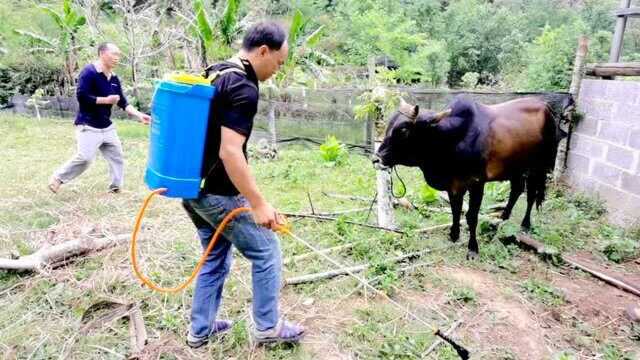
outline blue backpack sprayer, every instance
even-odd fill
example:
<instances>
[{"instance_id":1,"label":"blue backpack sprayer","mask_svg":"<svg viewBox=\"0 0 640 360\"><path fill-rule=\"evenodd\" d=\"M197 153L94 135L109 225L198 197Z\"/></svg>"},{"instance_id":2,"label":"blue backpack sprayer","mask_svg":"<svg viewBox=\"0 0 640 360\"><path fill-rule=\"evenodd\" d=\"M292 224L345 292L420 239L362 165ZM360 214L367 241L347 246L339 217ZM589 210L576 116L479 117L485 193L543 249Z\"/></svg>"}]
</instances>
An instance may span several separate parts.
<instances>
[{"instance_id":1,"label":"blue backpack sprayer","mask_svg":"<svg viewBox=\"0 0 640 360\"><path fill-rule=\"evenodd\" d=\"M208 247L204 252L190 276L181 284L172 288L163 288L154 283L140 271L137 261L137 236L144 213L152 197L158 194L173 198L193 199L198 197L203 184L202 173L202 166L210 105L216 94L216 88L211 83L224 72L244 72L238 68L231 68L213 74L208 79L189 75L178 75L169 80L160 81L156 86L152 102L152 121L150 134L149 157L144 179L146 184L152 192L146 197L143 204L136 217L131 243L130 255L134 273L140 281L155 291L167 293L175 293L183 290L194 280L220 235L226 226L237 214L252 210L248 208L237 208L226 216L216 230ZM387 300L406 314L433 330L434 334L452 346L462 359L469 359L469 351L449 337L438 328L428 323L391 298L383 292L374 287L365 279L348 270L342 265L291 232L288 226L283 226L277 230L287 234L350 275L362 284Z\"/></svg>"}]
</instances>

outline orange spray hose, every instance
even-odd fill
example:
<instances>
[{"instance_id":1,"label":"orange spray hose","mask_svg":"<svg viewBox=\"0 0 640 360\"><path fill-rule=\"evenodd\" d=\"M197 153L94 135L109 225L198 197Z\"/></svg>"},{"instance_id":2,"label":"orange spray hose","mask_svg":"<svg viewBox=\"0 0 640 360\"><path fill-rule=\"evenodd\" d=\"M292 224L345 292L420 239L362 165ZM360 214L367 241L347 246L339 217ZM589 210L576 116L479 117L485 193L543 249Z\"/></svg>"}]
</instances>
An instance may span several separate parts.
<instances>
[{"instance_id":1,"label":"orange spray hose","mask_svg":"<svg viewBox=\"0 0 640 360\"><path fill-rule=\"evenodd\" d=\"M161 287L154 283L141 272L137 263L137 247L136 249L137 238L142 218L150 200L156 195L166 192L166 188L161 188L153 191L146 197L142 206L137 215L131 241L131 260L135 274L142 282L150 288L156 291L166 293L175 293L180 291L187 287L195 278L203 265L207 257L212 250L220 235L224 230L227 224L240 213L252 210L246 207L237 208L226 215L216 230L207 248L201 257L190 276L181 284L172 288L167 288ZM460 357L463 360L469 359L469 351L455 341L436 327L426 322L392 299L385 293L375 288L364 279L350 271L345 269L347 273L356 279L361 283L386 299L396 307L433 330L435 335L439 337L451 345ZM289 227L285 224L277 229L278 232L285 233L296 239L335 265L339 268L344 268L343 266L327 256L302 239L296 236L290 231Z\"/></svg>"},{"instance_id":2,"label":"orange spray hose","mask_svg":"<svg viewBox=\"0 0 640 360\"><path fill-rule=\"evenodd\" d=\"M143 216L150 201L155 195L164 193L168 189L161 188L153 191L145 198L144 202L137 215L131 241L130 256L134 272L137 278L148 287L156 291L164 293L175 293L183 290L194 280L215 245L217 241L229 222L235 218L239 214L243 212L251 211L251 209L246 207L236 208L226 215L223 220L217 228L207 248L200 258L196 266L189 277L182 283L175 287L168 288L162 287L156 284L143 274L139 268L137 260L137 237ZM288 233L290 232L286 226L281 226L277 231Z\"/></svg>"}]
</instances>

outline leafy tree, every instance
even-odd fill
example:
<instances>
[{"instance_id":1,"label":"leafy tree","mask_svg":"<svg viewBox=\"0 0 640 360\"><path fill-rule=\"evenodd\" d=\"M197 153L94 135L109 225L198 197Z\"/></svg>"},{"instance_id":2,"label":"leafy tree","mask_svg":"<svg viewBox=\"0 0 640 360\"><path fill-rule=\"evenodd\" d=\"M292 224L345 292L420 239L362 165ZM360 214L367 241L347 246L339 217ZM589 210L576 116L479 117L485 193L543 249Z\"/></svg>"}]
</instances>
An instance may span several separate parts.
<instances>
[{"instance_id":1,"label":"leafy tree","mask_svg":"<svg viewBox=\"0 0 640 360\"><path fill-rule=\"evenodd\" d=\"M53 54L63 54L64 60L64 69L65 83L67 90L75 85L75 72L77 71L78 53L77 36L82 26L86 24L86 18L73 8L71 0L63 0L62 13L52 8L42 5L40 6L42 10L46 12L55 23L57 27L58 31L57 37L51 37L34 33L29 31L16 29L16 33L29 39L34 46L29 50L33 52L41 52Z\"/></svg>"},{"instance_id":2,"label":"leafy tree","mask_svg":"<svg viewBox=\"0 0 640 360\"><path fill-rule=\"evenodd\" d=\"M583 22L579 21L574 24L565 25L557 28L546 27L541 35L537 38L528 47L525 54L525 58L528 59L525 70L517 85L523 90L533 90L537 91L544 90L548 91L567 90L571 79L572 63L575 56L575 52L578 36L584 32L586 27Z\"/></svg>"},{"instance_id":3,"label":"leafy tree","mask_svg":"<svg viewBox=\"0 0 640 360\"><path fill-rule=\"evenodd\" d=\"M450 3L443 15L446 30L443 34L447 49L450 55L449 60L451 65L448 78L450 84L457 85L465 73L474 72L480 74L480 83L490 84L495 76L499 75L501 68L501 57L505 57L505 51L520 41L519 30L521 26L519 16L511 13L507 8L498 6L479 0L458 0Z\"/></svg>"}]
</instances>

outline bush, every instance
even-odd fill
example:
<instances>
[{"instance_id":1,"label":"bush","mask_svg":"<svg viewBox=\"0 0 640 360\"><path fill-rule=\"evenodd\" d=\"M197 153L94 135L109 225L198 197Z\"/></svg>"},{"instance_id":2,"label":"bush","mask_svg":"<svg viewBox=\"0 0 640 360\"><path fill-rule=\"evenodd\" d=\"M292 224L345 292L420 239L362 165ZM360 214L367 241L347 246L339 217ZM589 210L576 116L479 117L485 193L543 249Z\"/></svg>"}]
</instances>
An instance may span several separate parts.
<instances>
[{"instance_id":1,"label":"bush","mask_svg":"<svg viewBox=\"0 0 640 360\"><path fill-rule=\"evenodd\" d=\"M345 147L345 145L340 143L334 135L330 135L323 144L320 145L320 152L322 159L326 162L328 162L332 165L341 165L345 163L348 153Z\"/></svg>"},{"instance_id":2,"label":"bush","mask_svg":"<svg viewBox=\"0 0 640 360\"><path fill-rule=\"evenodd\" d=\"M546 26L542 34L535 39L533 43L529 45L525 52L526 68L516 82L516 87L522 90L535 91L566 91L569 87L573 62L578 36L586 31L583 21L576 21L575 23L554 28Z\"/></svg>"},{"instance_id":3,"label":"bush","mask_svg":"<svg viewBox=\"0 0 640 360\"><path fill-rule=\"evenodd\" d=\"M43 89L45 95L54 95L58 94L58 89L62 88L62 80L63 73L62 66L51 62L28 59L23 60L5 65L0 65L0 104L6 104L13 95L18 94L32 95L38 89Z\"/></svg>"}]
</instances>

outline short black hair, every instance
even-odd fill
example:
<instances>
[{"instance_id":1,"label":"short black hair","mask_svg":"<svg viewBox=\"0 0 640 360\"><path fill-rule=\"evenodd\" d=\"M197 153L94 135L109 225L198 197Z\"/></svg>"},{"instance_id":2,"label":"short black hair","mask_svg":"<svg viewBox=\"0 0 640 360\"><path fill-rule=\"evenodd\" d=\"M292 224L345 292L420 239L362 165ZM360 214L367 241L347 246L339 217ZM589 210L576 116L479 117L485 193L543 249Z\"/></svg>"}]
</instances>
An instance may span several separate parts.
<instances>
[{"instance_id":1,"label":"short black hair","mask_svg":"<svg viewBox=\"0 0 640 360\"><path fill-rule=\"evenodd\" d=\"M103 42L98 45L97 50L98 56L99 56L105 51L108 49L109 45L114 45L114 46L116 45L110 42Z\"/></svg>"},{"instance_id":2,"label":"short black hair","mask_svg":"<svg viewBox=\"0 0 640 360\"><path fill-rule=\"evenodd\" d=\"M285 31L282 26L275 22L268 21L258 23L250 27L243 38L242 47L245 50L250 51L265 44L270 50L280 50L287 38Z\"/></svg>"}]
</instances>

